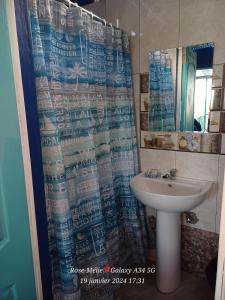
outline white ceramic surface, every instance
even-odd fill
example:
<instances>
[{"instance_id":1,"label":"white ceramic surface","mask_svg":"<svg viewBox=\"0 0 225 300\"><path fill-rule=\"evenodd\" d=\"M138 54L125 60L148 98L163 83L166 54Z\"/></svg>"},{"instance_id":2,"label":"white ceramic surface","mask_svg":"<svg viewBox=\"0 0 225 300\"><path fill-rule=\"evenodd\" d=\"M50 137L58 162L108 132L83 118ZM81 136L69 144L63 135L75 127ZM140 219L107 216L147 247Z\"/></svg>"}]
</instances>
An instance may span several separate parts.
<instances>
[{"instance_id":1,"label":"white ceramic surface","mask_svg":"<svg viewBox=\"0 0 225 300\"><path fill-rule=\"evenodd\" d=\"M143 172L133 178L130 183L131 189L138 200L149 207L154 207L157 211L157 261L157 273L156 280L158 289L164 293L169 293L175 290L179 286L181 279L180 256L181 237L180 236L181 218L180 213L193 209L205 200L212 189L214 184L212 181L207 181L183 178L179 177L174 180L159 178L146 178Z\"/></svg>"},{"instance_id":2,"label":"white ceramic surface","mask_svg":"<svg viewBox=\"0 0 225 300\"><path fill-rule=\"evenodd\" d=\"M156 283L159 290L164 293L169 293L174 291L180 285L181 279L181 274L180 259L181 253L180 249L181 241L181 219L179 213L170 213L157 210L157 226L156 245L157 251L156 260Z\"/></svg>"},{"instance_id":3,"label":"white ceramic surface","mask_svg":"<svg viewBox=\"0 0 225 300\"><path fill-rule=\"evenodd\" d=\"M207 196L213 185L213 182L200 180L181 178L179 177L175 180L166 179L160 178L148 178L142 173L133 178L130 183L132 190L139 201L146 205L162 211L169 212L183 212L188 211L194 208L200 204Z\"/></svg>"}]
</instances>

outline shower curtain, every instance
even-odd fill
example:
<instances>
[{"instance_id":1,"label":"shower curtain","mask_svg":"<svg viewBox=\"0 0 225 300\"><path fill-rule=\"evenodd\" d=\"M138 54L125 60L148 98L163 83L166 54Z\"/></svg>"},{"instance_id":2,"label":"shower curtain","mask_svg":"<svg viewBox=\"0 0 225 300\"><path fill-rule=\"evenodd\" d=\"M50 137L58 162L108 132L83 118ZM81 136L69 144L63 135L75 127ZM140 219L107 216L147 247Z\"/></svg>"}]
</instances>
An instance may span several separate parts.
<instances>
[{"instance_id":1,"label":"shower curtain","mask_svg":"<svg viewBox=\"0 0 225 300\"><path fill-rule=\"evenodd\" d=\"M149 127L148 125L150 131L175 131L175 100L173 86L173 79L172 74L171 61L170 57L168 53L162 50L158 50L149 53L149 111L148 115L149 123Z\"/></svg>"},{"instance_id":2,"label":"shower curtain","mask_svg":"<svg viewBox=\"0 0 225 300\"><path fill-rule=\"evenodd\" d=\"M145 262L145 250L147 243L146 221L144 209L133 196L129 184L130 180L138 171L134 110L134 103L132 94L131 67L128 38L125 32L97 21L77 7L69 7L57 1L41 0L29 0L29 7L32 41L33 57L40 128L48 221L49 245L52 266L54 299L113 299L113 294L118 285L112 283L112 277L117 277L109 271L111 267L121 267L130 261L140 263ZM109 284L103 281L108 278ZM89 284L94 278L96 282Z\"/></svg>"}]
</instances>

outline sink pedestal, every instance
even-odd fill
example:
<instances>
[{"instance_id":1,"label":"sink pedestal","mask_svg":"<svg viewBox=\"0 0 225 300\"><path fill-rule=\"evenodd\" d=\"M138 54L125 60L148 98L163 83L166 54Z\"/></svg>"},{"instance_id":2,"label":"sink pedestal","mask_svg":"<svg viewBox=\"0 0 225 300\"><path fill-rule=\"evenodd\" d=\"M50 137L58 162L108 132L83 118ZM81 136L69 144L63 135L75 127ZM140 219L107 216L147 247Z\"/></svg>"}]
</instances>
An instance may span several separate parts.
<instances>
[{"instance_id":1,"label":"sink pedestal","mask_svg":"<svg viewBox=\"0 0 225 300\"><path fill-rule=\"evenodd\" d=\"M164 293L169 293L175 290L179 286L181 279L180 259L181 243L181 218L180 213L171 213L158 210L157 213L157 238L157 248L156 246L157 255L156 276L157 286L160 291Z\"/></svg>"}]
</instances>

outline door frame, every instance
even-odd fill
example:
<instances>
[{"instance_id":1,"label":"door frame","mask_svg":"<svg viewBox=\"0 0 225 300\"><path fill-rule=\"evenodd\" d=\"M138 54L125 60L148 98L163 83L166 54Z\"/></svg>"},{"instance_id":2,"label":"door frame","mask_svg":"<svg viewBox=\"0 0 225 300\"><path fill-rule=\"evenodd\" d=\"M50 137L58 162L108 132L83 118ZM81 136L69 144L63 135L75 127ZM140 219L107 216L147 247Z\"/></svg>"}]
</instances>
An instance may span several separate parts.
<instances>
[{"instance_id":1,"label":"door frame","mask_svg":"<svg viewBox=\"0 0 225 300\"><path fill-rule=\"evenodd\" d=\"M27 203L29 223L30 234L31 242L34 273L36 290L37 300L43 300L42 286L39 254L35 210L33 184L31 166L30 154L28 138L27 126L25 108L23 88L22 81L20 61L18 44L16 24L16 20L14 2L13 0L5 0L9 35L10 44L13 70L13 74L15 90L17 106L19 125L20 136L22 151L24 171Z\"/></svg>"},{"instance_id":2,"label":"door frame","mask_svg":"<svg viewBox=\"0 0 225 300\"><path fill-rule=\"evenodd\" d=\"M223 190L222 201L221 216L220 225L219 240L218 257L217 268L216 281L215 300L224 300L225 298L225 171L224 173Z\"/></svg>"}]
</instances>

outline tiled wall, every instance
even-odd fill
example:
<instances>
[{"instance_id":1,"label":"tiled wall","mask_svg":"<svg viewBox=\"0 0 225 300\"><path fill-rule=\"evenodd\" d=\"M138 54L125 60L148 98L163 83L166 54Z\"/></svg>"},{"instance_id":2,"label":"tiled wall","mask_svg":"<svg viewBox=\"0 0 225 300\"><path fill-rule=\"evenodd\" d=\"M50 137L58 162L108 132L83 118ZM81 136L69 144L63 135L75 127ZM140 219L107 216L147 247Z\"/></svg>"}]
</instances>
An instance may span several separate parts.
<instances>
[{"instance_id":1,"label":"tiled wall","mask_svg":"<svg viewBox=\"0 0 225 300\"><path fill-rule=\"evenodd\" d=\"M225 24L224 20L225 12L225 0L219 0L122 0L102 0L86 7L116 26L117 18L119 21L119 26L131 34L131 48L132 56L134 91L137 110L137 124L139 133L139 74L148 71L148 51L158 48L164 49L209 42L215 42L214 63L219 64L225 62ZM180 176L199 179L212 180L217 183L214 193L202 204L194 210L199 218L199 222L195 225L188 225L194 227L212 232L219 232L220 213L221 207L223 177L225 162L225 156L221 155L167 151L163 150L140 149L140 158L142 171L148 168L157 168L166 173L171 168L177 168ZM149 208L148 213L150 214L155 213Z\"/></svg>"}]
</instances>

